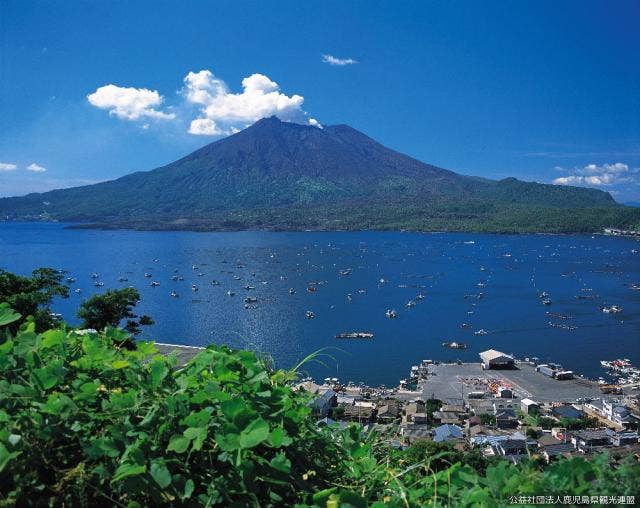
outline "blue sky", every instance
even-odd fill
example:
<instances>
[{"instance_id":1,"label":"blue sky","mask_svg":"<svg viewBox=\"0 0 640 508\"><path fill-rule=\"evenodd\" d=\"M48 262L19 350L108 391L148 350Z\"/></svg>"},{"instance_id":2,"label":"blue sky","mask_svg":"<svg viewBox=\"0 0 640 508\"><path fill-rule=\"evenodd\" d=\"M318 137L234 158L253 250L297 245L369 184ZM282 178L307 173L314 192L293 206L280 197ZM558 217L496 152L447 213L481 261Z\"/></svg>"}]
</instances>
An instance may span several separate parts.
<instances>
[{"instance_id":1,"label":"blue sky","mask_svg":"<svg viewBox=\"0 0 640 508\"><path fill-rule=\"evenodd\" d=\"M162 165L246 125L263 114L276 114L294 122L347 123L390 147L430 163L462 173L495 178L515 176L521 179L593 186L610 191L618 201L640 201L640 43L637 33L640 9L638 1L436 2L312 2L132 2L24 1L0 0L0 195L12 195L103 180Z\"/></svg>"}]
</instances>

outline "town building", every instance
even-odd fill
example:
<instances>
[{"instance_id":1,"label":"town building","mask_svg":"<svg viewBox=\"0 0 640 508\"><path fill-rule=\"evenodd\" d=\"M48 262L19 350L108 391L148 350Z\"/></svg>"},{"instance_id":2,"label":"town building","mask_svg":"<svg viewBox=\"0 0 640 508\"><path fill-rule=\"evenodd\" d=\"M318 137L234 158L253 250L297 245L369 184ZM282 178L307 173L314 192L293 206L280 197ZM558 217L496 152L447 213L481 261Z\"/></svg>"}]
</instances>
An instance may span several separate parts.
<instances>
[{"instance_id":1,"label":"town building","mask_svg":"<svg viewBox=\"0 0 640 508\"><path fill-rule=\"evenodd\" d=\"M464 437L463 430L457 425L446 424L435 428L433 436L433 441L438 442L445 442L458 440L462 440Z\"/></svg>"},{"instance_id":2,"label":"town building","mask_svg":"<svg viewBox=\"0 0 640 508\"><path fill-rule=\"evenodd\" d=\"M528 398L521 399L520 410L525 414L537 414L540 412L540 408L539 404L532 400Z\"/></svg>"},{"instance_id":3,"label":"town building","mask_svg":"<svg viewBox=\"0 0 640 508\"><path fill-rule=\"evenodd\" d=\"M479 353L482 363L483 369L511 369L515 367L515 361L513 357L502 352L492 349Z\"/></svg>"}]
</instances>

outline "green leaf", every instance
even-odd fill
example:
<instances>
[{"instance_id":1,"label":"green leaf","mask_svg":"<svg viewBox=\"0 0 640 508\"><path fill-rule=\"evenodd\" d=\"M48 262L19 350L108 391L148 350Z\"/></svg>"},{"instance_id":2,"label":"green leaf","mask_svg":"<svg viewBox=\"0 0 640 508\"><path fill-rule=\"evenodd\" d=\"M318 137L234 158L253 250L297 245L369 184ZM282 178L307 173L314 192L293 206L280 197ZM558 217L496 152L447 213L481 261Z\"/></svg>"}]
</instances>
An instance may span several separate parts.
<instances>
[{"instance_id":1,"label":"green leaf","mask_svg":"<svg viewBox=\"0 0 640 508\"><path fill-rule=\"evenodd\" d=\"M170 441L166 451L174 451L177 453L184 453L187 449L191 440L183 436L175 435L170 439Z\"/></svg>"},{"instance_id":2,"label":"green leaf","mask_svg":"<svg viewBox=\"0 0 640 508\"><path fill-rule=\"evenodd\" d=\"M14 311L5 304L2 305L4 306L0 306L0 326L4 326L14 322L20 319L22 315Z\"/></svg>"},{"instance_id":3,"label":"green leaf","mask_svg":"<svg viewBox=\"0 0 640 508\"><path fill-rule=\"evenodd\" d=\"M129 366L130 364L128 360L117 360L111 363L111 368L115 370L118 370Z\"/></svg>"},{"instance_id":4,"label":"green leaf","mask_svg":"<svg viewBox=\"0 0 640 508\"><path fill-rule=\"evenodd\" d=\"M3 470L10 461L20 455L21 452L9 452L7 448L0 442L0 472L4 471Z\"/></svg>"},{"instance_id":5,"label":"green leaf","mask_svg":"<svg viewBox=\"0 0 640 508\"><path fill-rule=\"evenodd\" d=\"M55 386L64 379L65 371L63 367L63 363L61 360L51 362L44 367L33 370L33 376L43 389L47 390Z\"/></svg>"},{"instance_id":6,"label":"green leaf","mask_svg":"<svg viewBox=\"0 0 640 508\"><path fill-rule=\"evenodd\" d=\"M66 338L66 334L61 330L48 330L42 334L43 340L42 345L47 348L51 348L63 344Z\"/></svg>"},{"instance_id":7,"label":"green leaf","mask_svg":"<svg viewBox=\"0 0 640 508\"><path fill-rule=\"evenodd\" d=\"M265 440L269 435L269 424L263 419L259 417L255 419L241 432L239 441L242 448L251 448L256 446Z\"/></svg>"},{"instance_id":8,"label":"green leaf","mask_svg":"<svg viewBox=\"0 0 640 508\"><path fill-rule=\"evenodd\" d=\"M117 469L111 482L118 482L126 478L143 474L146 472L146 466L142 465L123 463Z\"/></svg>"},{"instance_id":9,"label":"green leaf","mask_svg":"<svg viewBox=\"0 0 640 508\"><path fill-rule=\"evenodd\" d=\"M181 421L181 423L190 427L202 427L206 425L210 421L212 408L206 408L197 412L195 411L191 412L188 416Z\"/></svg>"},{"instance_id":10,"label":"green leaf","mask_svg":"<svg viewBox=\"0 0 640 508\"><path fill-rule=\"evenodd\" d=\"M169 372L169 370L162 359L159 359L154 361L151 365L150 369L151 373L151 383L154 388L160 386L160 385Z\"/></svg>"},{"instance_id":11,"label":"green leaf","mask_svg":"<svg viewBox=\"0 0 640 508\"><path fill-rule=\"evenodd\" d=\"M207 429L202 427L190 427L184 431L184 436L189 439L193 441L193 446L192 444L194 450L200 450L204 441L207 436Z\"/></svg>"},{"instance_id":12,"label":"green leaf","mask_svg":"<svg viewBox=\"0 0 640 508\"><path fill-rule=\"evenodd\" d=\"M194 482L190 479L188 480L187 480L185 484L184 493L182 497L183 500L186 499L190 498L194 490L195 486Z\"/></svg>"},{"instance_id":13,"label":"green leaf","mask_svg":"<svg viewBox=\"0 0 640 508\"><path fill-rule=\"evenodd\" d=\"M215 439L218 444L223 451L228 452L232 452L238 450L240 447L240 435L233 433L223 434L219 433L215 435Z\"/></svg>"},{"instance_id":14,"label":"green leaf","mask_svg":"<svg viewBox=\"0 0 640 508\"><path fill-rule=\"evenodd\" d=\"M160 487L164 489L170 485L172 481L172 477L164 462L160 461L153 461L150 468L150 473L153 478Z\"/></svg>"},{"instance_id":15,"label":"green leaf","mask_svg":"<svg viewBox=\"0 0 640 508\"><path fill-rule=\"evenodd\" d=\"M231 420L238 414L243 411L246 405L244 401L238 398L233 398L235 399L228 400L221 403L221 409L224 415Z\"/></svg>"},{"instance_id":16,"label":"green leaf","mask_svg":"<svg viewBox=\"0 0 640 508\"><path fill-rule=\"evenodd\" d=\"M291 463L284 453L280 452L270 461L270 466L277 470L285 473L289 473L291 469Z\"/></svg>"}]
</instances>

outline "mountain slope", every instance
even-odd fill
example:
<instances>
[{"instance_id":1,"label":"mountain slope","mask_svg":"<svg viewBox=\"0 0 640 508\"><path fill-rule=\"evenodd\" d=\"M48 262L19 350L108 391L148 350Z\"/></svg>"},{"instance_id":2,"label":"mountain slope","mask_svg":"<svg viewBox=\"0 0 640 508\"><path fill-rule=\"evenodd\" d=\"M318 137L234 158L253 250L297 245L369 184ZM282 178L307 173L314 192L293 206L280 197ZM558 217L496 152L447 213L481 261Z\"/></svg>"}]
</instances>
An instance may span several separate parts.
<instances>
[{"instance_id":1,"label":"mountain slope","mask_svg":"<svg viewBox=\"0 0 640 508\"><path fill-rule=\"evenodd\" d=\"M441 213L461 219L495 213L510 207L555 209L604 207L613 210L621 210L608 193L592 189L546 185L519 181L512 178L496 181L465 176L427 164L389 149L356 130L344 125L328 126L323 129L283 122L273 117L261 120L241 132L210 144L177 161L151 171L134 173L110 182L19 197L0 199L0 216L11 220L44 219L104 225L163 228L206 229L260 227L273 227L286 229L385 227L391 217L398 217L396 227L419 218ZM369 210L367 217L362 217L362 210Z\"/></svg>"}]
</instances>

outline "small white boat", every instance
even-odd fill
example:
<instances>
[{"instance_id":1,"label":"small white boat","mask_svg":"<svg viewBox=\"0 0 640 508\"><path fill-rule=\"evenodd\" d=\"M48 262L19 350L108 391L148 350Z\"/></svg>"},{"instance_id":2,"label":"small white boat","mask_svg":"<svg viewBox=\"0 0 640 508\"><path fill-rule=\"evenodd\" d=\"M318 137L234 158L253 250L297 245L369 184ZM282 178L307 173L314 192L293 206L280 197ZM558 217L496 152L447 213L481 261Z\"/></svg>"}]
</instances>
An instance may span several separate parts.
<instances>
[{"instance_id":1,"label":"small white boat","mask_svg":"<svg viewBox=\"0 0 640 508\"><path fill-rule=\"evenodd\" d=\"M388 309L385 314L387 318L388 318L392 319L397 317L397 313L396 310L392 309Z\"/></svg>"}]
</instances>

